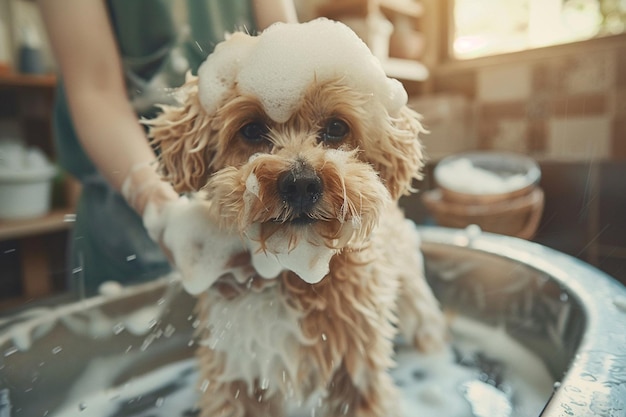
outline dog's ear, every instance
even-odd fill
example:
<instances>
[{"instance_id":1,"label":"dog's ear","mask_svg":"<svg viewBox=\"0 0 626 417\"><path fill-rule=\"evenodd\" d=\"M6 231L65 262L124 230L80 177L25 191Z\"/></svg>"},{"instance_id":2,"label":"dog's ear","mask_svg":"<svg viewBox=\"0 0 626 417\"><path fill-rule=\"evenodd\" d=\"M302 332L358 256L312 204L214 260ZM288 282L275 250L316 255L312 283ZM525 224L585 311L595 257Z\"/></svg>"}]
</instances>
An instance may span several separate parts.
<instances>
[{"instance_id":1,"label":"dog's ear","mask_svg":"<svg viewBox=\"0 0 626 417\"><path fill-rule=\"evenodd\" d=\"M412 182L422 178L421 170L424 164L421 144L419 140L419 134L426 132L420 121L421 115L404 105L399 112L398 117L384 117L382 132L376 141L368 145L365 150L367 160L373 164L394 200L413 191Z\"/></svg>"},{"instance_id":2,"label":"dog's ear","mask_svg":"<svg viewBox=\"0 0 626 417\"><path fill-rule=\"evenodd\" d=\"M159 169L163 178L171 183L178 193L197 191L205 185L211 173L210 169L215 151L210 145L210 117L201 106L198 96L198 78L188 74L186 83L175 92L180 105L160 105L162 112L153 119L143 121L149 128L149 136L159 155Z\"/></svg>"}]
</instances>

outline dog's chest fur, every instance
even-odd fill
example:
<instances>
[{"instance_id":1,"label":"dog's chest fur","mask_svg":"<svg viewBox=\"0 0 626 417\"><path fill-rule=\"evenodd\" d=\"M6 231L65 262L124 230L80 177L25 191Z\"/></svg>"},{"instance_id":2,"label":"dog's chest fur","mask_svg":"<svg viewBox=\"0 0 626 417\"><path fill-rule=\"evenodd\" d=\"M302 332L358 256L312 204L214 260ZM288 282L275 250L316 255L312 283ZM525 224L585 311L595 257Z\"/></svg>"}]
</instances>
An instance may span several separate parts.
<instances>
[{"instance_id":1,"label":"dog's chest fur","mask_svg":"<svg viewBox=\"0 0 626 417\"><path fill-rule=\"evenodd\" d=\"M260 290L244 284L234 284L238 290L226 297L218 288L212 288L200 298L199 310L201 322L200 343L215 352L221 368L217 382L245 381L251 394L255 387L260 388L268 395L278 392L288 396L303 399L316 390L327 388L336 370L342 366L356 379L362 378L364 373L362 356L366 351L370 356L383 347L371 346L367 342L382 334L390 344L395 332L396 298L399 287L398 277L407 266L392 240L403 238L383 226L387 222L382 221L383 225L376 232L367 248L357 251L346 251L332 258L330 275L317 285L306 284L292 273L286 272ZM397 220L400 213L393 209L389 216ZM381 353L380 361L390 360Z\"/></svg>"}]
</instances>

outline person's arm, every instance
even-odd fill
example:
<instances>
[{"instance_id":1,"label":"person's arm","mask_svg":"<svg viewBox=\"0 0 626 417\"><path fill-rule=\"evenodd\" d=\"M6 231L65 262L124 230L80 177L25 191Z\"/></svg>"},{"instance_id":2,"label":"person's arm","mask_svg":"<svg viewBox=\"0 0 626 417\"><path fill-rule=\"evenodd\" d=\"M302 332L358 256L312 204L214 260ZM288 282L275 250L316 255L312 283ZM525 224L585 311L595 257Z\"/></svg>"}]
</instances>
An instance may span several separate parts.
<instances>
[{"instance_id":1,"label":"person's arm","mask_svg":"<svg viewBox=\"0 0 626 417\"><path fill-rule=\"evenodd\" d=\"M253 4L255 11L257 25L259 30L263 30L275 22L297 23L298 21L293 0L253 0Z\"/></svg>"},{"instance_id":2,"label":"person's arm","mask_svg":"<svg viewBox=\"0 0 626 417\"><path fill-rule=\"evenodd\" d=\"M127 187L129 178L136 176L136 187L161 180L153 168L143 168L155 160L155 155L149 144L127 97L118 49L113 35L104 0L39 0L39 5L64 82L70 110L74 124L83 147L100 172L115 189L120 191L125 182ZM128 195L125 191L125 196L137 211L142 214L147 196ZM163 190L167 198L176 198L173 191Z\"/></svg>"}]
</instances>

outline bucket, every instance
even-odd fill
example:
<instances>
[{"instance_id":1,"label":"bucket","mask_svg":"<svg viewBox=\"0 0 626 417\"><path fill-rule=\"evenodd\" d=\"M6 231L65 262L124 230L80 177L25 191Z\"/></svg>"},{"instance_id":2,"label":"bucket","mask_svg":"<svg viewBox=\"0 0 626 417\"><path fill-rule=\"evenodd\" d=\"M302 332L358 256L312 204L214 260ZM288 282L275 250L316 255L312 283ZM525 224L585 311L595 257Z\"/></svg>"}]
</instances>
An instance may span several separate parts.
<instances>
[{"instance_id":1,"label":"bucket","mask_svg":"<svg viewBox=\"0 0 626 417\"><path fill-rule=\"evenodd\" d=\"M462 228L475 224L485 231L528 239L534 236L540 221L544 205L544 192L538 185L541 174L538 165L530 158L517 154L498 152L471 152L456 155L442 159L434 169L434 178L438 188L422 193L422 200L439 225L447 227Z\"/></svg>"},{"instance_id":2,"label":"bucket","mask_svg":"<svg viewBox=\"0 0 626 417\"><path fill-rule=\"evenodd\" d=\"M0 219L22 219L36 217L46 214L50 209L52 186L52 180L56 173L55 167L49 163L43 153L35 148L27 149L21 143L12 141L2 141L0 145Z\"/></svg>"}]
</instances>

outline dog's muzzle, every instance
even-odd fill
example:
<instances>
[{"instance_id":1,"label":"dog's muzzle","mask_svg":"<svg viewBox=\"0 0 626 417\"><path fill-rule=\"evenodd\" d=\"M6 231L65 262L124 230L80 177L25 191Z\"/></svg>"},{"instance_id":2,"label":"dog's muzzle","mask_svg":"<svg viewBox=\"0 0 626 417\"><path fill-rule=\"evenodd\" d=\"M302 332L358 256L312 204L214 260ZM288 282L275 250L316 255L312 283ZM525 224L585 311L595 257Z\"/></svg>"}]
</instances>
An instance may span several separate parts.
<instances>
[{"instance_id":1,"label":"dog's muzzle","mask_svg":"<svg viewBox=\"0 0 626 417\"><path fill-rule=\"evenodd\" d=\"M277 184L278 192L282 200L292 210L292 223L302 224L306 224L316 221L310 215L311 211L320 199L323 193L323 184L321 179L317 174L314 169L304 162L298 161L294 165L291 170L285 172L278 177Z\"/></svg>"}]
</instances>

